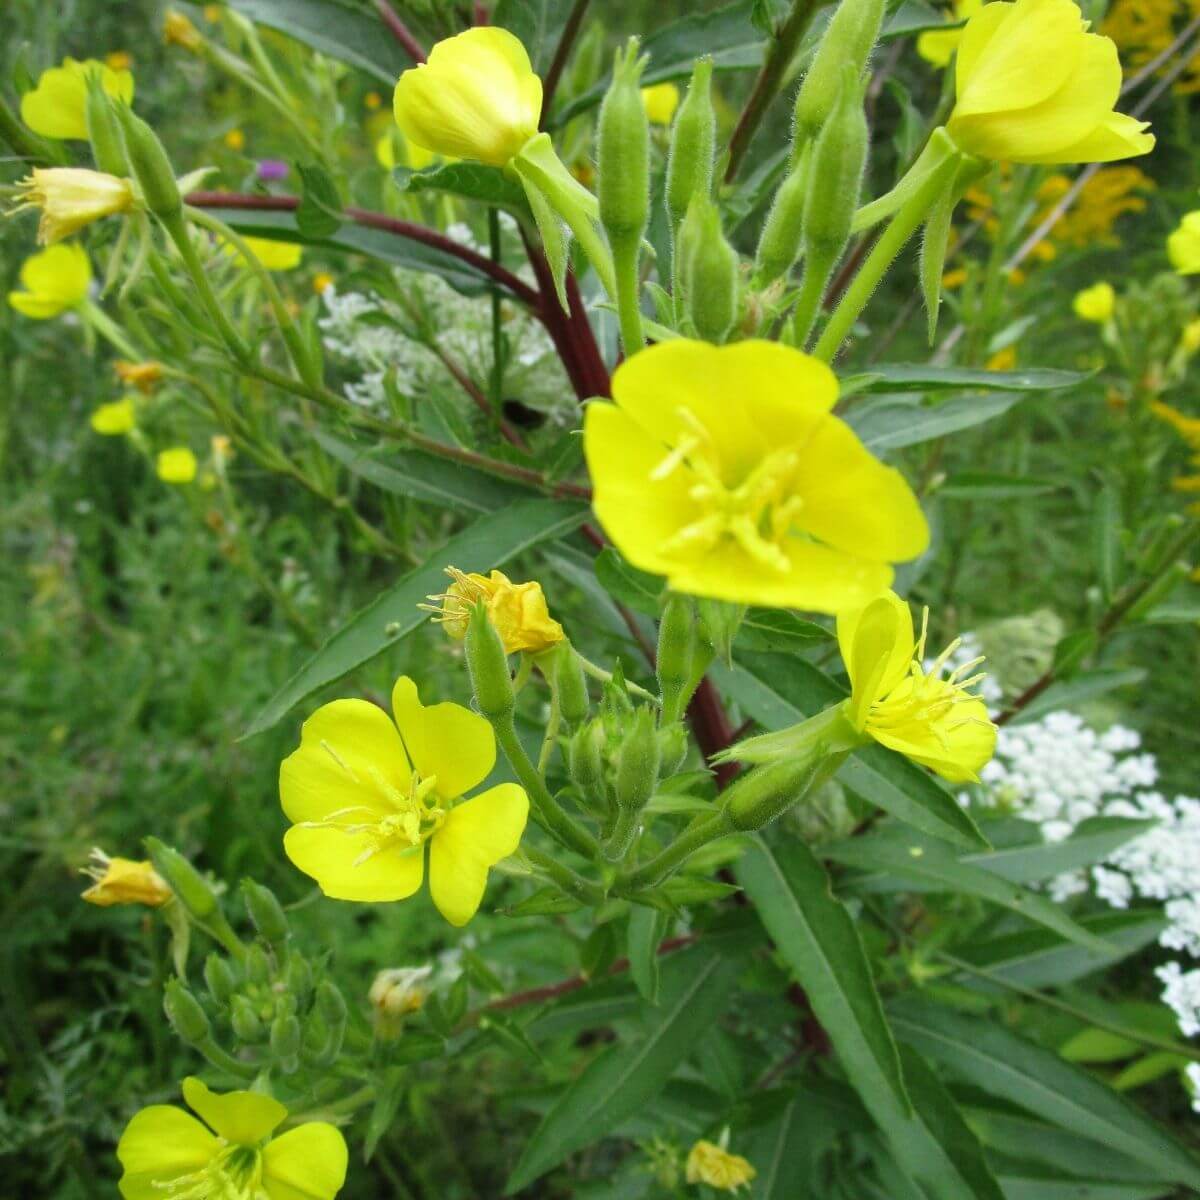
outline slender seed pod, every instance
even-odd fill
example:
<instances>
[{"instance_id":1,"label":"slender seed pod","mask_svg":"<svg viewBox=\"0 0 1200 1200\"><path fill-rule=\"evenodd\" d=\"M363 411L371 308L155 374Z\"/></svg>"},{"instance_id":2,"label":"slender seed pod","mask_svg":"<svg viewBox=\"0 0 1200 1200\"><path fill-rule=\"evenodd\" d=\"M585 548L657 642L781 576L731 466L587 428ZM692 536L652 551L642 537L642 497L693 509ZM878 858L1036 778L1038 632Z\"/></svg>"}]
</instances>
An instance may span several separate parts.
<instances>
[{"instance_id":1,"label":"slender seed pod","mask_svg":"<svg viewBox=\"0 0 1200 1200\"><path fill-rule=\"evenodd\" d=\"M677 593L669 593L660 620L656 660L656 668L665 719L669 722L679 719L686 699L685 692L691 679L695 634L695 615L690 598Z\"/></svg>"},{"instance_id":2,"label":"slender seed pod","mask_svg":"<svg viewBox=\"0 0 1200 1200\"><path fill-rule=\"evenodd\" d=\"M640 90L640 78L648 59L638 54L639 42L632 37L625 47L616 52L611 83L601 106L598 122L598 192L600 218L615 252L618 244L631 242L637 246L647 226L649 215L649 125Z\"/></svg>"},{"instance_id":3,"label":"slender seed pod","mask_svg":"<svg viewBox=\"0 0 1200 1200\"><path fill-rule=\"evenodd\" d=\"M725 810L734 827L743 831L757 830L774 820L803 799L814 788L829 778L846 758L848 751L830 751L823 745L817 744L794 757L756 768L736 780L726 791Z\"/></svg>"},{"instance_id":4,"label":"slender seed pod","mask_svg":"<svg viewBox=\"0 0 1200 1200\"><path fill-rule=\"evenodd\" d=\"M181 1040L190 1045L196 1045L204 1042L210 1037L210 1026L208 1018L199 1002L189 989L177 979L172 979L165 986L163 1000L165 1013L174 1031Z\"/></svg>"},{"instance_id":5,"label":"slender seed pod","mask_svg":"<svg viewBox=\"0 0 1200 1200\"><path fill-rule=\"evenodd\" d=\"M665 201L673 230L684 220L693 196L701 195L708 199L711 193L716 130L716 117L711 95L712 59L706 56L696 61L687 93L677 112L672 129L666 177Z\"/></svg>"},{"instance_id":6,"label":"slender seed pod","mask_svg":"<svg viewBox=\"0 0 1200 1200\"><path fill-rule=\"evenodd\" d=\"M736 252L724 237L717 208L708 198L697 195L693 200L681 230L679 245L682 260L685 304L693 325L701 337L716 344L723 342L735 323L738 306L738 258Z\"/></svg>"},{"instance_id":7,"label":"slender seed pod","mask_svg":"<svg viewBox=\"0 0 1200 1200\"><path fill-rule=\"evenodd\" d=\"M808 192L808 154L803 154L778 187L764 225L757 249L755 267L755 287L764 288L790 271L800 256L803 243L805 205Z\"/></svg>"},{"instance_id":8,"label":"slender seed pod","mask_svg":"<svg viewBox=\"0 0 1200 1200\"><path fill-rule=\"evenodd\" d=\"M124 106L116 108L122 128L128 162L141 189L147 209L165 223L178 222L182 212L182 199L169 158L153 129Z\"/></svg>"},{"instance_id":9,"label":"slender seed pod","mask_svg":"<svg viewBox=\"0 0 1200 1200\"><path fill-rule=\"evenodd\" d=\"M472 608L465 640L465 654L477 706L480 712L491 721L506 717L513 711L515 700L507 659L501 638L489 618L485 604L481 602Z\"/></svg>"}]
</instances>

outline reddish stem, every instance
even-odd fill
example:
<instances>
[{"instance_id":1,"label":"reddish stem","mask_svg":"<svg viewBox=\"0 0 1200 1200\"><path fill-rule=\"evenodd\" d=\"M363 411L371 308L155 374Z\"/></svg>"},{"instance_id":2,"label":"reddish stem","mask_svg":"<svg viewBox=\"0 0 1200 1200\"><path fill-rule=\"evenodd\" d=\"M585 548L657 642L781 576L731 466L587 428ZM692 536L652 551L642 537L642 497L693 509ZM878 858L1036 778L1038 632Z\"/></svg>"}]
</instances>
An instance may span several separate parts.
<instances>
[{"instance_id":1,"label":"reddish stem","mask_svg":"<svg viewBox=\"0 0 1200 1200\"><path fill-rule=\"evenodd\" d=\"M424 63L426 59L425 51L387 0L375 0L376 9L386 26L408 55L417 63Z\"/></svg>"},{"instance_id":2,"label":"reddish stem","mask_svg":"<svg viewBox=\"0 0 1200 1200\"><path fill-rule=\"evenodd\" d=\"M544 129L546 122L557 87L589 4L589 0L576 0L565 24L543 84L543 97L539 125L539 129Z\"/></svg>"}]
</instances>

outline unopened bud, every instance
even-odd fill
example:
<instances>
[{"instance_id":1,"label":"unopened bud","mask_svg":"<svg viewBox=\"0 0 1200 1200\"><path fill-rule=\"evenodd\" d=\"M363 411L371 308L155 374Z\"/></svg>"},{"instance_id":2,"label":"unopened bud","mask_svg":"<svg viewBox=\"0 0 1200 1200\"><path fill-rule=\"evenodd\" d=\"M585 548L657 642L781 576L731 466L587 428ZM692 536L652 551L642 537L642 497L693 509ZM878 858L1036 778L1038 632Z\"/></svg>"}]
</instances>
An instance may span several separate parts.
<instances>
[{"instance_id":1,"label":"unopened bud","mask_svg":"<svg viewBox=\"0 0 1200 1200\"><path fill-rule=\"evenodd\" d=\"M287 919L277 898L269 889L249 879L244 879L241 885L243 899L248 914L260 936L274 947L281 945L288 939L289 931Z\"/></svg>"},{"instance_id":2,"label":"unopened bud","mask_svg":"<svg viewBox=\"0 0 1200 1200\"><path fill-rule=\"evenodd\" d=\"M656 656L656 668L664 713L670 721L678 719L685 702L685 692L691 680L694 657L695 615L690 598L677 593L669 593L661 615Z\"/></svg>"},{"instance_id":3,"label":"unopened bud","mask_svg":"<svg viewBox=\"0 0 1200 1200\"><path fill-rule=\"evenodd\" d=\"M190 862L176 851L155 838L149 837L144 840L145 849L158 873L167 883L191 916L202 921L211 916L217 909L217 898L212 889Z\"/></svg>"},{"instance_id":4,"label":"unopened bud","mask_svg":"<svg viewBox=\"0 0 1200 1200\"><path fill-rule=\"evenodd\" d=\"M465 640L465 654L477 707L482 714L491 720L507 717L514 709L515 699L507 659L501 639L489 618L486 605L479 601L472 608Z\"/></svg>"},{"instance_id":5,"label":"unopened bud","mask_svg":"<svg viewBox=\"0 0 1200 1200\"><path fill-rule=\"evenodd\" d=\"M204 979L209 993L217 1003L224 1005L229 1003L237 987L237 980L227 960L218 954L212 953L207 956L204 967Z\"/></svg>"},{"instance_id":6,"label":"unopened bud","mask_svg":"<svg viewBox=\"0 0 1200 1200\"><path fill-rule=\"evenodd\" d=\"M261 945L255 944L250 946L247 952L244 965L247 979L251 982L263 986L269 983L272 975L271 964L265 951Z\"/></svg>"},{"instance_id":7,"label":"unopened bud","mask_svg":"<svg viewBox=\"0 0 1200 1200\"><path fill-rule=\"evenodd\" d=\"M289 956L284 977L288 992L296 998L298 1004L304 1003L312 989L312 970L306 958L297 951L293 950Z\"/></svg>"},{"instance_id":8,"label":"unopened bud","mask_svg":"<svg viewBox=\"0 0 1200 1200\"><path fill-rule=\"evenodd\" d=\"M693 326L701 337L716 344L722 343L733 326L737 315L738 295L738 260L736 252L723 235L718 210L708 198L697 195L693 199L681 229L679 248L687 310Z\"/></svg>"},{"instance_id":9,"label":"unopened bud","mask_svg":"<svg viewBox=\"0 0 1200 1200\"><path fill-rule=\"evenodd\" d=\"M252 1002L244 995L236 995L232 999L230 1019L234 1034L240 1042L250 1044L258 1043L264 1038L266 1031L262 1021Z\"/></svg>"},{"instance_id":10,"label":"unopened bud","mask_svg":"<svg viewBox=\"0 0 1200 1200\"><path fill-rule=\"evenodd\" d=\"M210 1037L210 1026L208 1018L196 997L178 979L172 979L165 985L163 1001L165 1014L178 1037L188 1045L198 1045Z\"/></svg>"},{"instance_id":11,"label":"unopened bud","mask_svg":"<svg viewBox=\"0 0 1200 1200\"><path fill-rule=\"evenodd\" d=\"M606 793L605 784L604 750L605 738L604 728L599 721L593 721L579 727L568 742L568 770L571 780L586 798L604 799Z\"/></svg>"},{"instance_id":12,"label":"unopened bud","mask_svg":"<svg viewBox=\"0 0 1200 1200\"><path fill-rule=\"evenodd\" d=\"M708 199L711 192L716 125L716 118L711 96L712 58L704 57L696 61L687 93L676 115L672 129L665 190L665 201L673 228L684 220L693 197L698 195Z\"/></svg>"},{"instance_id":13,"label":"unopened bud","mask_svg":"<svg viewBox=\"0 0 1200 1200\"><path fill-rule=\"evenodd\" d=\"M97 170L114 176L123 177L129 174L118 118L112 107L115 102L104 92L98 71L88 75L85 112L88 136Z\"/></svg>"},{"instance_id":14,"label":"unopened bud","mask_svg":"<svg viewBox=\"0 0 1200 1200\"><path fill-rule=\"evenodd\" d=\"M810 255L821 259L836 258L845 247L858 203L869 138L858 73L853 66L845 66L841 74L841 85L836 104L813 148L803 223L805 242Z\"/></svg>"},{"instance_id":15,"label":"unopened bud","mask_svg":"<svg viewBox=\"0 0 1200 1200\"><path fill-rule=\"evenodd\" d=\"M662 778L668 778L679 770L687 756L688 740L686 731L682 723L677 722L659 729L657 736L660 759L660 774Z\"/></svg>"},{"instance_id":16,"label":"unopened bud","mask_svg":"<svg viewBox=\"0 0 1200 1200\"><path fill-rule=\"evenodd\" d=\"M153 129L124 106L116 108L121 124L128 161L140 187L146 207L165 223L177 221L182 213L182 199L169 158Z\"/></svg>"},{"instance_id":17,"label":"unopened bud","mask_svg":"<svg viewBox=\"0 0 1200 1200\"><path fill-rule=\"evenodd\" d=\"M618 242L639 243L647 225L649 214L649 126L640 87L640 77L648 60L638 55L639 41L632 37L625 47L616 53L611 83L602 104L598 121L598 182L600 219L614 248Z\"/></svg>"},{"instance_id":18,"label":"unopened bud","mask_svg":"<svg viewBox=\"0 0 1200 1200\"><path fill-rule=\"evenodd\" d=\"M660 752L653 715L647 707L637 712L631 728L618 752L614 782L617 805L624 809L640 811L650 799L658 780L660 764Z\"/></svg>"},{"instance_id":19,"label":"unopened bud","mask_svg":"<svg viewBox=\"0 0 1200 1200\"><path fill-rule=\"evenodd\" d=\"M803 243L805 205L808 192L808 155L803 155L777 189L758 244L755 267L755 285L765 287L788 273L799 258Z\"/></svg>"},{"instance_id":20,"label":"unopened bud","mask_svg":"<svg viewBox=\"0 0 1200 1200\"><path fill-rule=\"evenodd\" d=\"M590 698L582 666L578 655L569 642L563 641L557 650L554 667L554 685L557 693L560 713L568 727L574 729L587 719L590 709Z\"/></svg>"},{"instance_id":21,"label":"unopened bud","mask_svg":"<svg viewBox=\"0 0 1200 1200\"><path fill-rule=\"evenodd\" d=\"M269 1043L272 1055L278 1060L285 1062L295 1059L299 1053L301 1042L301 1030L299 1022L295 1016L290 1014L280 1014L271 1025Z\"/></svg>"},{"instance_id":22,"label":"unopened bud","mask_svg":"<svg viewBox=\"0 0 1200 1200\"><path fill-rule=\"evenodd\" d=\"M345 1001L339 988L331 980L323 979L317 986L315 1001L316 1008L331 1027L344 1023L347 1016L347 1009Z\"/></svg>"}]
</instances>

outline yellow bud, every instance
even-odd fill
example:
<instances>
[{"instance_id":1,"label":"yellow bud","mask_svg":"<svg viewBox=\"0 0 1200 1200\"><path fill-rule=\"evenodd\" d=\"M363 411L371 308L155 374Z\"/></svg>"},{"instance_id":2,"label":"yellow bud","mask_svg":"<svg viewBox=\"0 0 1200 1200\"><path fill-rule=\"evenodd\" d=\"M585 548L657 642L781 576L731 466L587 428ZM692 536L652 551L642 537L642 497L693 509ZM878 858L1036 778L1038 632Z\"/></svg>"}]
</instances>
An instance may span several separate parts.
<instances>
[{"instance_id":1,"label":"yellow bud","mask_svg":"<svg viewBox=\"0 0 1200 1200\"><path fill-rule=\"evenodd\" d=\"M313 290L316 294L321 295L335 282L333 275L327 272L320 272L312 279L312 286Z\"/></svg>"},{"instance_id":2,"label":"yellow bud","mask_svg":"<svg viewBox=\"0 0 1200 1200\"><path fill-rule=\"evenodd\" d=\"M202 11L204 19L210 23L215 23L219 21L221 17L222 6L219 4L211 3L204 5Z\"/></svg>"},{"instance_id":3,"label":"yellow bud","mask_svg":"<svg viewBox=\"0 0 1200 1200\"><path fill-rule=\"evenodd\" d=\"M241 129L235 128L226 132L222 140L225 146L233 152L240 152L244 149L246 141L245 135Z\"/></svg>"},{"instance_id":4,"label":"yellow bud","mask_svg":"<svg viewBox=\"0 0 1200 1200\"><path fill-rule=\"evenodd\" d=\"M38 231L38 244L47 245L60 241L94 221L110 215L128 213L135 207L135 196L129 180L84 168L57 167L53 168L34 168L31 175L20 183L21 200L14 212L28 207L42 210Z\"/></svg>"},{"instance_id":5,"label":"yellow bud","mask_svg":"<svg viewBox=\"0 0 1200 1200\"><path fill-rule=\"evenodd\" d=\"M136 363L125 360L118 360L113 363L114 373L121 382L138 390L145 394L151 393L162 378L164 369L161 363L150 360Z\"/></svg>"},{"instance_id":6,"label":"yellow bud","mask_svg":"<svg viewBox=\"0 0 1200 1200\"><path fill-rule=\"evenodd\" d=\"M992 371L1011 371L1017 365L1017 354L1015 346L1009 345L991 355L985 364L985 369Z\"/></svg>"},{"instance_id":7,"label":"yellow bud","mask_svg":"<svg viewBox=\"0 0 1200 1200\"><path fill-rule=\"evenodd\" d=\"M757 1172L751 1163L743 1157L730 1153L721 1145L702 1139L694 1144L688 1156L685 1169L686 1179L689 1184L703 1183L717 1190L733 1192L750 1183L756 1176Z\"/></svg>"},{"instance_id":8,"label":"yellow bud","mask_svg":"<svg viewBox=\"0 0 1200 1200\"><path fill-rule=\"evenodd\" d=\"M163 39L165 43L178 45L194 53L202 47L204 38L188 17L174 9L169 9L164 17L163 30Z\"/></svg>"},{"instance_id":9,"label":"yellow bud","mask_svg":"<svg viewBox=\"0 0 1200 1200\"><path fill-rule=\"evenodd\" d=\"M122 50L109 53L105 59L105 63L110 70L117 71L129 70L132 65L132 56L127 52Z\"/></svg>"},{"instance_id":10,"label":"yellow bud","mask_svg":"<svg viewBox=\"0 0 1200 1200\"><path fill-rule=\"evenodd\" d=\"M1073 309L1076 315L1086 321L1103 324L1112 318L1115 306L1115 292L1111 285L1106 282L1100 282L1077 293L1073 301Z\"/></svg>"},{"instance_id":11,"label":"yellow bud","mask_svg":"<svg viewBox=\"0 0 1200 1200\"><path fill-rule=\"evenodd\" d=\"M210 442L210 446L213 458L218 465L222 465L232 457L233 453L230 437L224 435L213 435Z\"/></svg>"},{"instance_id":12,"label":"yellow bud","mask_svg":"<svg viewBox=\"0 0 1200 1200\"><path fill-rule=\"evenodd\" d=\"M126 397L121 400L101 405L91 413L90 424L94 432L108 436L124 435L132 431L136 425L136 413L134 404L131 398Z\"/></svg>"},{"instance_id":13,"label":"yellow bud","mask_svg":"<svg viewBox=\"0 0 1200 1200\"><path fill-rule=\"evenodd\" d=\"M437 606L421 606L438 614L436 619L451 637L460 640L466 636L471 609L480 599L486 603L489 619L501 637L506 655L521 651L537 654L562 641L564 637L562 626L550 617L544 594L539 582L514 583L500 571L494 569L488 577L478 574L467 574L449 566L446 571L453 581L445 593L428 597L441 603Z\"/></svg>"},{"instance_id":14,"label":"yellow bud","mask_svg":"<svg viewBox=\"0 0 1200 1200\"><path fill-rule=\"evenodd\" d=\"M140 862L121 858L110 858L102 850L94 849L91 855L92 863L82 872L95 882L81 896L87 902L103 907L125 904L140 904L157 908L172 898L172 892L148 860Z\"/></svg>"},{"instance_id":15,"label":"yellow bud","mask_svg":"<svg viewBox=\"0 0 1200 1200\"><path fill-rule=\"evenodd\" d=\"M373 111L377 110L381 107L382 99L378 92L370 91L364 97L364 104L367 109Z\"/></svg>"},{"instance_id":16,"label":"yellow bud","mask_svg":"<svg viewBox=\"0 0 1200 1200\"><path fill-rule=\"evenodd\" d=\"M197 461L192 451L185 447L175 447L161 451L156 457L156 471L159 479L166 483L177 485L189 484L195 480L197 473Z\"/></svg>"}]
</instances>

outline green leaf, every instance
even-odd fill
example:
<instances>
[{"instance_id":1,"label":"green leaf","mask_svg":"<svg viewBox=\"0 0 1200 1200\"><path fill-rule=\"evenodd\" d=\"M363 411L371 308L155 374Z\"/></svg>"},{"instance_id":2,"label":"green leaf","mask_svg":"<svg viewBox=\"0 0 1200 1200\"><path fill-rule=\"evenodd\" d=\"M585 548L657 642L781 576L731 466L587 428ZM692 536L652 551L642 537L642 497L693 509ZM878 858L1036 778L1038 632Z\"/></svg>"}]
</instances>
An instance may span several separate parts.
<instances>
[{"instance_id":1,"label":"green leaf","mask_svg":"<svg viewBox=\"0 0 1200 1200\"><path fill-rule=\"evenodd\" d=\"M888 1007L898 1035L972 1085L1077 1134L1090 1138L1151 1166L1154 1176L1194 1187L1200 1187L1200 1164L1172 1135L1079 1067L991 1022L949 1011L920 998L907 996Z\"/></svg>"},{"instance_id":2,"label":"green leaf","mask_svg":"<svg viewBox=\"0 0 1200 1200\"><path fill-rule=\"evenodd\" d=\"M1139 1043L1102 1028L1088 1027L1070 1038L1058 1048L1058 1052L1066 1061L1080 1063L1108 1063L1126 1061L1139 1051Z\"/></svg>"},{"instance_id":3,"label":"green leaf","mask_svg":"<svg viewBox=\"0 0 1200 1200\"><path fill-rule=\"evenodd\" d=\"M842 385L845 390L892 393L916 391L963 390L1034 392L1076 387L1089 378L1090 374L1046 368L1033 368L1010 371L990 371L986 369L928 364L885 364L872 366L868 371L848 377Z\"/></svg>"},{"instance_id":4,"label":"green leaf","mask_svg":"<svg viewBox=\"0 0 1200 1200\"><path fill-rule=\"evenodd\" d=\"M1000 473L968 471L950 474L937 489L937 495L943 498L973 500L1017 499L1046 494L1063 486L1062 481L1058 480L1015 476Z\"/></svg>"},{"instance_id":5,"label":"green leaf","mask_svg":"<svg viewBox=\"0 0 1200 1200\"><path fill-rule=\"evenodd\" d=\"M294 213L298 231L306 238L318 240L332 236L341 226L344 220L341 203L336 184L325 168L318 163L298 164L297 168L301 177L303 190L299 206Z\"/></svg>"},{"instance_id":6,"label":"green leaf","mask_svg":"<svg viewBox=\"0 0 1200 1200\"><path fill-rule=\"evenodd\" d=\"M428 618L416 605L443 589L445 565L453 564L468 572L487 571L535 545L572 531L586 519L587 511L582 505L557 501L532 499L519 501L480 519L453 537L423 565L410 572L341 628L281 687L251 723L243 737L249 737L273 726L303 699L372 658L407 635Z\"/></svg>"},{"instance_id":7,"label":"green leaf","mask_svg":"<svg viewBox=\"0 0 1200 1200\"><path fill-rule=\"evenodd\" d=\"M1033 1173L1018 1165L999 1175L1005 1200L1155 1200L1172 1195L1175 1190L1169 1185L1136 1185L1121 1183L1114 1184L1102 1179L1067 1179L1047 1173Z\"/></svg>"},{"instance_id":8,"label":"green leaf","mask_svg":"<svg viewBox=\"0 0 1200 1200\"><path fill-rule=\"evenodd\" d=\"M595 575L602 587L617 601L638 612L654 617L660 614L660 598L666 585L663 579L633 567L612 547L605 547L595 558Z\"/></svg>"},{"instance_id":9,"label":"green leaf","mask_svg":"<svg viewBox=\"0 0 1200 1200\"><path fill-rule=\"evenodd\" d=\"M663 966L659 1006L643 1006L643 1029L639 1036L604 1050L562 1093L527 1144L504 1192L508 1196L528 1186L572 1153L601 1138L652 1101L679 1064L692 1052L705 1031L723 1012L742 967L737 960L723 958L701 946L671 957Z\"/></svg>"},{"instance_id":10,"label":"green leaf","mask_svg":"<svg viewBox=\"0 0 1200 1200\"><path fill-rule=\"evenodd\" d=\"M278 31L306 44L323 54L358 67L390 87L402 71L413 65L413 61L377 17L367 13L362 7L332 0L226 0L230 8L257 23Z\"/></svg>"},{"instance_id":11,"label":"green leaf","mask_svg":"<svg viewBox=\"0 0 1200 1200\"><path fill-rule=\"evenodd\" d=\"M952 213L958 198L957 190L949 185L937 198L927 217L919 255L919 273L927 317L927 336L930 347L934 343L940 310L943 270L951 229L950 225Z\"/></svg>"},{"instance_id":12,"label":"green leaf","mask_svg":"<svg viewBox=\"0 0 1200 1200\"><path fill-rule=\"evenodd\" d=\"M756 1200L790 1200L809 1195L819 1158L832 1146L838 1132L838 1124L821 1104L813 1103L813 1097L799 1089L773 1120L759 1130L748 1140L745 1153L757 1170L753 1194Z\"/></svg>"},{"instance_id":13,"label":"green leaf","mask_svg":"<svg viewBox=\"0 0 1200 1200\"><path fill-rule=\"evenodd\" d=\"M1083 702L1117 689L1141 684L1148 673L1142 668L1098 668L1077 674L1071 679L1055 683L1016 715L1011 723L1020 724L1037 720L1051 712L1061 709L1074 709Z\"/></svg>"},{"instance_id":14,"label":"green leaf","mask_svg":"<svg viewBox=\"0 0 1200 1200\"><path fill-rule=\"evenodd\" d=\"M817 644L827 642L834 637L832 631L814 621L806 620L787 610L779 609L752 608L745 615L740 626L738 636L740 644L751 650L787 652L807 651Z\"/></svg>"},{"instance_id":15,"label":"green leaf","mask_svg":"<svg viewBox=\"0 0 1200 1200\"><path fill-rule=\"evenodd\" d=\"M1164 1051L1160 1051L1143 1056L1128 1066L1109 1082L1115 1091L1122 1092L1136 1089L1175 1071L1181 1071L1196 1060L1189 1056Z\"/></svg>"},{"instance_id":16,"label":"green leaf","mask_svg":"<svg viewBox=\"0 0 1200 1200\"><path fill-rule=\"evenodd\" d=\"M530 211L524 190L514 179L497 168L470 162L451 162L419 171L402 168L393 169L393 178L398 190L413 193L435 191L504 208L520 216L527 216Z\"/></svg>"},{"instance_id":17,"label":"green leaf","mask_svg":"<svg viewBox=\"0 0 1200 1200\"><path fill-rule=\"evenodd\" d=\"M854 407L845 417L867 448L876 454L928 441L980 425L1003 415L1022 399L1021 392L999 392L994 394L967 394L934 405L922 404L919 398L896 396L879 396Z\"/></svg>"},{"instance_id":18,"label":"green leaf","mask_svg":"<svg viewBox=\"0 0 1200 1200\"><path fill-rule=\"evenodd\" d=\"M498 910L499 916L520 917L563 914L576 911L583 906L580 902L552 887L545 887L515 904Z\"/></svg>"},{"instance_id":19,"label":"green leaf","mask_svg":"<svg viewBox=\"0 0 1200 1200\"><path fill-rule=\"evenodd\" d=\"M550 63L569 12L569 6L559 0L498 0L491 18L491 24L504 28L515 34L523 42L538 73L544 73Z\"/></svg>"},{"instance_id":20,"label":"green leaf","mask_svg":"<svg viewBox=\"0 0 1200 1200\"><path fill-rule=\"evenodd\" d=\"M525 194L539 232L542 248L551 271L558 301L564 311L570 311L565 289L566 274L570 264L570 238L565 225L536 184L522 173L521 178L525 188ZM514 160L516 171L521 172L521 160Z\"/></svg>"},{"instance_id":21,"label":"green leaf","mask_svg":"<svg viewBox=\"0 0 1200 1200\"><path fill-rule=\"evenodd\" d=\"M931 29L941 31L950 30L961 26L962 22L956 23L947 21L945 11L933 7L919 0L904 0L899 6L885 21L880 36L881 40L888 40L903 36L907 36Z\"/></svg>"},{"instance_id":22,"label":"green leaf","mask_svg":"<svg viewBox=\"0 0 1200 1200\"><path fill-rule=\"evenodd\" d=\"M1107 604L1111 602L1120 583L1119 573L1122 561L1121 540L1123 529L1120 497L1116 487L1111 483L1106 483L1100 490L1095 502L1092 527L1095 569L1102 597Z\"/></svg>"},{"instance_id":23,"label":"green leaf","mask_svg":"<svg viewBox=\"0 0 1200 1200\"><path fill-rule=\"evenodd\" d=\"M631 974L639 993L648 1004L657 1005L660 979L658 948L667 928L667 916L660 911L648 907L635 906L630 913L627 932L627 954Z\"/></svg>"}]
</instances>

